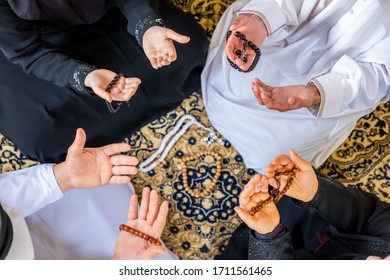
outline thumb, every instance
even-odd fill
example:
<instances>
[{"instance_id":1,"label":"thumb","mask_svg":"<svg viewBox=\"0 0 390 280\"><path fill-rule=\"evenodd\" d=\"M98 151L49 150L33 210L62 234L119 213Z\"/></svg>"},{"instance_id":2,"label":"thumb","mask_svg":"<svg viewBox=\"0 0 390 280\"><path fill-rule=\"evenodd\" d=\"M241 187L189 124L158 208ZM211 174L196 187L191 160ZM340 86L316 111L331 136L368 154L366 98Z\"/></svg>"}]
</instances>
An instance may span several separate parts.
<instances>
[{"instance_id":1,"label":"thumb","mask_svg":"<svg viewBox=\"0 0 390 280\"><path fill-rule=\"evenodd\" d=\"M86 140L86 135L85 131L81 128L78 128L76 132L76 135L74 140L71 146L69 147L68 152L69 153L74 153L76 154L81 153L84 148Z\"/></svg>"},{"instance_id":2,"label":"thumb","mask_svg":"<svg viewBox=\"0 0 390 280\"><path fill-rule=\"evenodd\" d=\"M311 167L310 163L309 163L299 156L297 154L295 151L296 150L291 149L290 152L290 157L293 162L299 169L303 171L303 170L307 171L305 170L311 169Z\"/></svg>"},{"instance_id":3,"label":"thumb","mask_svg":"<svg viewBox=\"0 0 390 280\"><path fill-rule=\"evenodd\" d=\"M110 93L109 93L101 87L100 86L93 90L97 95L111 103L112 102L112 98Z\"/></svg>"},{"instance_id":4,"label":"thumb","mask_svg":"<svg viewBox=\"0 0 390 280\"><path fill-rule=\"evenodd\" d=\"M168 29L167 33L167 37L179 43L184 44L189 42L190 41L190 37L183 35L180 34L170 29Z\"/></svg>"},{"instance_id":5,"label":"thumb","mask_svg":"<svg viewBox=\"0 0 390 280\"><path fill-rule=\"evenodd\" d=\"M151 246L143 252L140 256L141 259L144 260L151 260L158 255L165 253L166 249L162 246Z\"/></svg>"},{"instance_id":6,"label":"thumb","mask_svg":"<svg viewBox=\"0 0 390 280\"><path fill-rule=\"evenodd\" d=\"M252 228L251 225L251 217L249 213L242 208L238 206L237 205L234 209L241 219L248 227Z\"/></svg>"}]
</instances>

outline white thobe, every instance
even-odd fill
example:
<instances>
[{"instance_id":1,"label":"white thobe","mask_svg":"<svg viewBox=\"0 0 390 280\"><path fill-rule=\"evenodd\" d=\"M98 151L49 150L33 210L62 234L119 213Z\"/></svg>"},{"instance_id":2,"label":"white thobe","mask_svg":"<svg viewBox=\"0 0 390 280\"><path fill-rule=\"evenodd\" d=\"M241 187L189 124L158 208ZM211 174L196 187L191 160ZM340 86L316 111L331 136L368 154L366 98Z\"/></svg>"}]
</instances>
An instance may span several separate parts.
<instances>
[{"instance_id":1,"label":"white thobe","mask_svg":"<svg viewBox=\"0 0 390 280\"><path fill-rule=\"evenodd\" d=\"M21 229L25 217L34 250L35 259L87 259L91 260L104 259L110 259L113 255L114 249L119 232L119 225L126 222L129 208L130 197L135 193L132 184L112 185L90 189L75 189L63 194L56 181L53 171L53 165L43 164L34 167L23 169L18 171L5 173L0 175L0 202L6 211L11 214L11 219L14 229ZM27 259L34 255L25 253L30 248L28 237L22 234L21 230L16 230L14 234L17 238L17 243L13 242L8 259L22 258ZM177 259L176 255L168 250L165 254L156 257L156 259Z\"/></svg>"},{"instance_id":2,"label":"white thobe","mask_svg":"<svg viewBox=\"0 0 390 280\"><path fill-rule=\"evenodd\" d=\"M382 102L386 102L389 95L390 76L389 27L390 1L364 0L359 1L335 0L314 0L310 1L296 0L238 0L227 9L217 26L212 38L205 68L202 74L202 91L206 110L211 122L218 131L227 138L242 156L247 167L263 173L267 165L277 156L282 153L287 154L292 147L297 153L317 167L321 165L339 145L343 143L354 128L359 118L371 112ZM225 53L226 33L239 13L248 14L256 14L264 20L269 34L260 48L262 53L258 66L251 72L247 73L238 72L229 65ZM257 77L270 86L282 86L304 84L313 81L321 92L321 104L317 110L303 108L286 112L271 110L258 104L252 92L250 84Z\"/></svg>"}]
</instances>

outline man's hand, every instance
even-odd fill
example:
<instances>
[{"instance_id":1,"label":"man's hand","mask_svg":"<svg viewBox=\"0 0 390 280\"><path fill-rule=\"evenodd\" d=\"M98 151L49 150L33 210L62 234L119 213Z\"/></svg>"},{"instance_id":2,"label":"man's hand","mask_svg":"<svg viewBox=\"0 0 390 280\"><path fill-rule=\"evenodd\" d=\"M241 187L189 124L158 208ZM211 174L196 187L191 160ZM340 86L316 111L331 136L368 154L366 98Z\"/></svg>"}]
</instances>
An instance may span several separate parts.
<instances>
[{"instance_id":1,"label":"man's hand","mask_svg":"<svg viewBox=\"0 0 390 280\"><path fill-rule=\"evenodd\" d=\"M159 210L158 205L158 196L155 190L152 191L148 188L144 188L142 195L142 201L139 211L138 208L138 199L136 195L131 196L128 218L126 225L145 233L154 238L159 239L164 228L168 211L168 202L164 201L161 205ZM132 260L143 260L152 259L156 256L165 252L165 248L161 246L157 246L150 244L142 238L131 234L125 231L121 231L117 240L114 253L113 259Z\"/></svg>"},{"instance_id":2,"label":"man's hand","mask_svg":"<svg viewBox=\"0 0 390 280\"><path fill-rule=\"evenodd\" d=\"M276 173L281 172L287 172L293 169L294 165L298 167L298 169L295 174L295 177L291 186L285 194L300 201L307 202L311 201L314 197L318 189L318 180L313 168L310 163L304 160L296 154L294 150L290 150L290 156L286 155L281 155L275 158L268 166L266 171L266 175L269 181L272 186L276 186L276 183L274 177ZM282 175L279 181L281 190L285 187L288 176Z\"/></svg>"},{"instance_id":3,"label":"man's hand","mask_svg":"<svg viewBox=\"0 0 390 280\"><path fill-rule=\"evenodd\" d=\"M247 39L253 42L259 49L267 35L267 31L263 21L259 16L255 15L239 15L228 30L232 31L232 35L228 39L226 44L225 51L228 58L244 71L248 70L251 65L252 61L255 56L255 51L250 48L247 48L245 54L248 59L245 64L236 54L237 50L241 51L243 48L243 41L239 38L233 35L233 33L237 31L245 35Z\"/></svg>"},{"instance_id":4,"label":"man's hand","mask_svg":"<svg viewBox=\"0 0 390 280\"><path fill-rule=\"evenodd\" d=\"M319 92L316 86L312 85L299 85L280 87L275 87L269 86L263 83L260 79L256 78L254 82L252 82L251 86L254 94L259 104L266 106L267 108L283 112L286 111L298 109L306 107L307 108L319 105L321 101L321 97Z\"/></svg>"},{"instance_id":5,"label":"man's hand","mask_svg":"<svg viewBox=\"0 0 390 280\"><path fill-rule=\"evenodd\" d=\"M176 60L177 56L176 50L173 42L175 41L182 44L186 44L190 41L189 37L179 34L172 30L164 27L158 26L153 26L146 31L143 37L143 46L144 52L150 61L151 64L154 69L157 69L168 65L172 62Z\"/></svg>"},{"instance_id":6,"label":"man's hand","mask_svg":"<svg viewBox=\"0 0 390 280\"><path fill-rule=\"evenodd\" d=\"M116 75L116 73L112 71L104 69L99 69L93 71L86 76L84 83L85 86L91 88L95 94L109 102L116 101L129 101L136 91L141 81L139 78L129 78L121 77L117 82L115 86L111 89L110 94L105 90L110 83Z\"/></svg>"},{"instance_id":7,"label":"man's hand","mask_svg":"<svg viewBox=\"0 0 390 280\"><path fill-rule=\"evenodd\" d=\"M135 166L140 162L136 157L119 154L130 150L130 146L125 143L112 144L97 148L84 148L86 140L86 135L83 129L78 129L73 144L69 147L66 159L63 163L54 166L54 173L58 183L63 192L67 191L73 188L86 188L97 187L109 184L124 184L130 182L129 175L136 174L138 170Z\"/></svg>"},{"instance_id":8,"label":"man's hand","mask_svg":"<svg viewBox=\"0 0 390 280\"><path fill-rule=\"evenodd\" d=\"M262 234L270 233L279 225L280 221L280 215L273 201L265 205L253 216L250 215L249 212L251 208L256 206L262 201L264 201L270 196L268 192L268 179L264 176L257 174L250 180L241 193L239 199L240 206L234 208L237 213L244 222L252 229Z\"/></svg>"}]
</instances>

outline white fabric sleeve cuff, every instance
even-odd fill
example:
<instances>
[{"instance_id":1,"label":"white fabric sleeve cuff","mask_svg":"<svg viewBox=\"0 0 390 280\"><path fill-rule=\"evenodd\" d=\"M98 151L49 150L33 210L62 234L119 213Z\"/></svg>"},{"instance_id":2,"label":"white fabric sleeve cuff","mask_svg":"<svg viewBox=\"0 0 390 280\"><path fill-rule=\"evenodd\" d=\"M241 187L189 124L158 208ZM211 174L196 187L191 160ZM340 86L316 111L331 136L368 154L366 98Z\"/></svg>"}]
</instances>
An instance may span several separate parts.
<instances>
[{"instance_id":1,"label":"white fabric sleeve cuff","mask_svg":"<svg viewBox=\"0 0 390 280\"><path fill-rule=\"evenodd\" d=\"M311 82L316 85L319 90L321 97L321 102L318 111L308 111L313 114L317 117L324 117L336 114L342 111L343 103L339 96L344 90L343 83L342 85L341 77L334 73L330 72L325 74L311 79Z\"/></svg>"},{"instance_id":2,"label":"white fabric sleeve cuff","mask_svg":"<svg viewBox=\"0 0 390 280\"><path fill-rule=\"evenodd\" d=\"M243 14L255 14L260 17L263 21L267 29L269 35L276 31L286 23L286 19L285 15L278 4L274 1L260 1L252 0L251 2L244 6L238 14L238 15Z\"/></svg>"},{"instance_id":3,"label":"white fabric sleeve cuff","mask_svg":"<svg viewBox=\"0 0 390 280\"><path fill-rule=\"evenodd\" d=\"M59 199L64 195L59 186L55 178L53 168L54 164L42 164L36 166L16 171L1 174L0 179L0 202L8 208L10 209L15 208L19 209L24 216L25 217L35 212L49 204Z\"/></svg>"}]
</instances>

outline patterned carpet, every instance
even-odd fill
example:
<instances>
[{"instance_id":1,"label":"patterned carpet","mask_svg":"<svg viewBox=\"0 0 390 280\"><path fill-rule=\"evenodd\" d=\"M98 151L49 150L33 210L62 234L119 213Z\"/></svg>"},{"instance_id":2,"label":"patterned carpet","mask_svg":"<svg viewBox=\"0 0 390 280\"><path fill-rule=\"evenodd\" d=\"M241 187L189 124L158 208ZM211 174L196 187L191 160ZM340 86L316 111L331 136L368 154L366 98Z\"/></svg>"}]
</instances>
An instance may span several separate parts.
<instances>
[{"instance_id":1,"label":"patterned carpet","mask_svg":"<svg viewBox=\"0 0 390 280\"><path fill-rule=\"evenodd\" d=\"M166 227L163 234L163 239L168 247L183 259L211 259L221 251L240 221L233 209L238 203L238 196L242 188L254 172L246 168L241 157L227 141L222 145L216 141L209 146L203 140L209 132L193 124L178 140L166 156L166 166L157 167L146 173L141 172L131 179L139 194L143 186L149 186L157 190L162 198L170 201L170 209ZM390 121L390 101L378 107L373 113L361 118L349 137L320 168L321 172L339 180L347 186L357 185L368 191L375 193L384 201L390 202L390 135L389 131ZM186 114L192 115L206 127L210 127L200 93L194 93L176 109L146 126L126 140L133 148L132 153L143 161L155 152L160 146L165 135L171 131L179 119ZM182 166L179 159L185 156L196 154L204 150L212 150L222 157L222 166L221 173L215 186L208 195L198 199L184 190ZM229 0L174 0L173 2L186 11L190 11L211 36L216 23L224 11L233 1ZM197 190L202 190L210 185L217 171L215 160L212 156L203 156L196 160L189 161L187 165L188 183ZM25 158L12 143L0 135L0 172L15 170L38 164Z\"/></svg>"}]
</instances>

